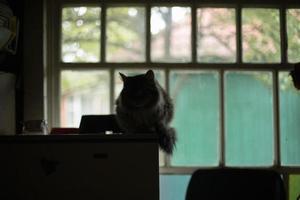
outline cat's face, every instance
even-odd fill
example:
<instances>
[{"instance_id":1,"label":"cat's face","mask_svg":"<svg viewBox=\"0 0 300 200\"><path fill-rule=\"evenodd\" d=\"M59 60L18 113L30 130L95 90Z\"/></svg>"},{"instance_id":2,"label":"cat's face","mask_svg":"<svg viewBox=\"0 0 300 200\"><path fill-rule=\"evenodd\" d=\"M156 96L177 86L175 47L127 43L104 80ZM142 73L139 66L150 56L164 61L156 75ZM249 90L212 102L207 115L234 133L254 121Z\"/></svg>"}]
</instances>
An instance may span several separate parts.
<instances>
[{"instance_id":1,"label":"cat's face","mask_svg":"<svg viewBox=\"0 0 300 200\"><path fill-rule=\"evenodd\" d=\"M121 96L123 105L129 107L127 108L136 109L140 109L150 107L158 102L159 94L157 87L155 83L155 79L154 74L152 70L150 70L145 74L143 74L135 76L128 77L123 74L120 73L121 77L123 81L123 89L121 92Z\"/></svg>"}]
</instances>

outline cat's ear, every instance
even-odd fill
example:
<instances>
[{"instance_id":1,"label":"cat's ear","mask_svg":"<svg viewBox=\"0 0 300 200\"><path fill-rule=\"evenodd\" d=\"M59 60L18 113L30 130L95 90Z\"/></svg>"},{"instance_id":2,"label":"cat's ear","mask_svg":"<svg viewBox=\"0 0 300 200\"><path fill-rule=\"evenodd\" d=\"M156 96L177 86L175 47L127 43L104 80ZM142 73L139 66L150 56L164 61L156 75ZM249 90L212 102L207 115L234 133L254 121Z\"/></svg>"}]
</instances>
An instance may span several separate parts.
<instances>
[{"instance_id":1,"label":"cat's ear","mask_svg":"<svg viewBox=\"0 0 300 200\"><path fill-rule=\"evenodd\" d=\"M300 74L300 61L299 63L297 63L294 65L294 69L295 73Z\"/></svg>"},{"instance_id":2,"label":"cat's ear","mask_svg":"<svg viewBox=\"0 0 300 200\"><path fill-rule=\"evenodd\" d=\"M119 74L123 82L125 82L127 78L125 74L124 76L124 74L119 72Z\"/></svg>"},{"instance_id":3,"label":"cat's ear","mask_svg":"<svg viewBox=\"0 0 300 200\"><path fill-rule=\"evenodd\" d=\"M154 80L154 72L152 70L148 70L145 75L147 79L148 78L150 80Z\"/></svg>"}]
</instances>

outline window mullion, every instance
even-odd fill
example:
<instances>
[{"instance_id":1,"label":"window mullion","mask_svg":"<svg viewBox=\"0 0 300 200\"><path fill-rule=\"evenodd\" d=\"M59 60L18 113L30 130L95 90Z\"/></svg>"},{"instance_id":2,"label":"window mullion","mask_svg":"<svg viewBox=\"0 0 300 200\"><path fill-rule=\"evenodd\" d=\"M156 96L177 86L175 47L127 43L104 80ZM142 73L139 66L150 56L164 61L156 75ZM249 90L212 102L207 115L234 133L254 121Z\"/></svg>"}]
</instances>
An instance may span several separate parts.
<instances>
[{"instance_id":1,"label":"window mullion","mask_svg":"<svg viewBox=\"0 0 300 200\"><path fill-rule=\"evenodd\" d=\"M280 166L280 126L280 122L279 97L279 84L278 80L279 72L276 70L274 70L273 75L273 105L274 105L273 109L274 109L273 113L274 119L273 118L274 124L274 165L276 166Z\"/></svg>"},{"instance_id":2,"label":"window mullion","mask_svg":"<svg viewBox=\"0 0 300 200\"><path fill-rule=\"evenodd\" d=\"M106 25L107 7L105 3L104 2L101 6L101 45L101 61L99 62L105 63L106 61L106 33L107 33L106 29ZM110 68L109 73L109 89L110 93L109 97L110 107L110 113L114 113L114 97L115 99L114 92L114 71L116 71L112 68Z\"/></svg>"},{"instance_id":3,"label":"window mullion","mask_svg":"<svg viewBox=\"0 0 300 200\"><path fill-rule=\"evenodd\" d=\"M279 71L275 70L273 74L273 82L274 88L273 86L274 100L274 125L275 123L274 130L274 160L274 165L276 166L280 166L281 160L281 156L280 151L281 153L280 146L280 110L279 83ZM280 29L281 49L281 63L285 64L286 62L287 64L287 45L286 14L286 10L283 6L280 9Z\"/></svg>"},{"instance_id":4,"label":"window mullion","mask_svg":"<svg viewBox=\"0 0 300 200\"><path fill-rule=\"evenodd\" d=\"M193 4L191 10L191 30L191 46L192 58L192 63L196 63L197 61L197 8L195 4Z\"/></svg>"},{"instance_id":5,"label":"window mullion","mask_svg":"<svg viewBox=\"0 0 300 200\"><path fill-rule=\"evenodd\" d=\"M170 82L170 69L166 68L165 71L165 85L166 91L171 97ZM165 155L164 157L165 167L172 167L171 164L171 156L167 155L168 154L163 154Z\"/></svg>"},{"instance_id":6,"label":"window mullion","mask_svg":"<svg viewBox=\"0 0 300 200\"><path fill-rule=\"evenodd\" d=\"M61 118L60 114L54 115L53 113L59 113L61 112L56 112L61 110L60 103L60 99L61 89L60 91L61 83L61 73L62 69L59 64L60 62L61 64L62 57L61 59L62 53L62 25L61 27L62 21L62 11L63 7L62 4L56 3L54 3L56 9L53 10L54 15L58 17L54 19L54 24L53 26L56 31L52 31L53 35L54 33L54 38L58 38L57 39L53 46L53 54L54 58L53 67L53 80L52 78L53 84L51 85L53 88L53 97L56 97L53 101L52 118L52 126L60 126L60 118Z\"/></svg>"},{"instance_id":7,"label":"window mullion","mask_svg":"<svg viewBox=\"0 0 300 200\"><path fill-rule=\"evenodd\" d=\"M237 5L236 10L236 47L237 51L236 56L237 56L236 61L239 65L240 64L242 63L242 32L242 9L240 5Z\"/></svg>"},{"instance_id":8,"label":"window mullion","mask_svg":"<svg viewBox=\"0 0 300 200\"><path fill-rule=\"evenodd\" d=\"M287 35L286 18L286 9L285 7L281 7L280 10L280 30L281 48L281 63L287 63L288 59L287 58L287 47L288 49L287 42Z\"/></svg>"},{"instance_id":9,"label":"window mullion","mask_svg":"<svg viewBox=\"0 0 300 200\"><path fill-rule=\"evenodd\" d=\"M101 9L101 27L100 25L101 31L100 29L101 33L101 56L100 54L101 62L103 63L107 61L105 61L106 53L106 4L102 4Z\"/></svg>"},{"instance_id":10,"label":"window mullion","mask_svg":"<svg viewBox=\"0 0 300 200\"><path fill-rule=\"evenodd\" d=\"M145 30L146 28L145 32L146 36L145 34L146 40L145 49L146 63L150 63L151 62L151 58L150 54L151 50L151 6L150 4L146 4L146 11L145 9L146 14L145 19L146 21L145 26Z\"/></svg>"},{"instance_id":11,"label":"window mullion","mask_svg":"<svg viewBox=\"0 0 300 200\"><path fill-rule=\"evenodd\" d=\"M223 68L220 72L219 76L220 76L220 97L220 134L219 153L220 151L219 165L221 166L225 166L226 161L225 158L225 141L226 143L225 136L225 107L224 102L225 98L224 83L224 71Z\"/></svg>"},{"instance_id":12,"label":"window mullion","mask_svg":"<svg viewBox=\"0 0 300 200\"><path fill-rule=\"evenodd\" d=\"M115 81L115 77L114 75L115 71L114 68L112 68L109 70L110 76L110 80L109 78L110 82L109 85L110 89L109 87L110 91L110 113L114 113L114 111L115 105L114 107L115 99L114 101L115 97L115 86L114 88L115 84L114 85Z\"/></svg>"}]
</instances>

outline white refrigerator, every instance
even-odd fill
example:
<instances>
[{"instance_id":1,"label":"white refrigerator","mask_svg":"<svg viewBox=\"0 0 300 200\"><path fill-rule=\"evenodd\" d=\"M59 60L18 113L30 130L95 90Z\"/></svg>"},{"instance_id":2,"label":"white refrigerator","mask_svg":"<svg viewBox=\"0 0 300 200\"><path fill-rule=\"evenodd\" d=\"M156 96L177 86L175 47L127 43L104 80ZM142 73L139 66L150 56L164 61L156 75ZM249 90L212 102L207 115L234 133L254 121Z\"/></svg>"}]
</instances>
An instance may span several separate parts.
<instances>
[{"instance_id":1,"label":"white refrigerator","mask_svg":"<svg viewBox=\"0 0 300 200\"><path fill-rule=\"evenodd\" d=\"M14 74L2 72L0 70L0 135L11 135L15 134L16 130L16 123L15 104L15 85L16 79Z\"/></svg>"}]
</instances>

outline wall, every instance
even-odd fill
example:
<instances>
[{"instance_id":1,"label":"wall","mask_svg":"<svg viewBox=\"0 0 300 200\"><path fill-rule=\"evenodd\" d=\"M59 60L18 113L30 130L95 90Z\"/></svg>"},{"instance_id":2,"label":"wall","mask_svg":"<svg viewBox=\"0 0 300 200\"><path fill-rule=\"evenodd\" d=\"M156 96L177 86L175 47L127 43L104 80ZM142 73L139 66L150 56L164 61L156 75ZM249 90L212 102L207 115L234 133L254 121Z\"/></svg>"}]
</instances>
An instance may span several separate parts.
<instances>
[{"instance_id":1,"label":"wall","mask_svg":"<svg viewBox=\"0 0 300 200\"><path fill-rule=\"evenodd\" d=\"M43 85L44 72L43 53L43 1L27 0L20 1L16 0L6 0L11 8L20 21L20 27L18 49L16 55L7 55L3 53L0 53L0 71L8 72L16 75L16 91L15 95L16 101L16 129L17 133L21 133L22 127L22 122L31 119L44 119L44 105L43 96L44 92Z\"/></svg>"},{"instance_id":2,"label":"wall","mask_svg":"<svg viewBox=\"0 0 300 200\"><path fill-rule=\"evenodd\" d=\"M17 51L16 55L12 55L1 52L0 53L0 71L3 72L10 73L15 75L15 92L14 90L15 96L15 109L12 108L11 112L16 112L10 114L15 115L16 129L17 133L21 131L21 126L22 126L20 122L23 120L23 49L23 13L23 7L24 3L23 1L13 0L7 0L7 1L15 16L17 16L20 21L19 31L19 35ZM8 123L12 123L14 122L10 122Z\"/></svg>"},{"instance_id":3,"label":"wall","mask_svg":"<svg viewBox=\"0 0 300 200\"><path fill-rule=\"evenodd\" d=\"M43 53L43 1L28 0L24 0L24 48L23 46L24 56L23 64L24 70L24 120L39 119L44 119L44 111L43 96L44 92L43 85L44 72Z\"/></svg>"}]
</instances>

